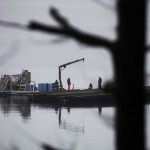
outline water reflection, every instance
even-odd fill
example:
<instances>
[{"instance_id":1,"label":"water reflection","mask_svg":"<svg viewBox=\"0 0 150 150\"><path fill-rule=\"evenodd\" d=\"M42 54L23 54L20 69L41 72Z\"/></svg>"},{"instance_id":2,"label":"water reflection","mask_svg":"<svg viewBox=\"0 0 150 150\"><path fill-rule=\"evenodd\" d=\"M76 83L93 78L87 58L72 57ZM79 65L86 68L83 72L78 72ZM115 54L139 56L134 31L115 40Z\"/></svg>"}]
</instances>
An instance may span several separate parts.
<instances>
[{"instance_id":1,"label":"water reflection","mask_svg":"<svg viewBox=\"0 0 150 150\"><path fill-rule=\"evenodd\" d=\"M83 133L84 133L84 126L78 126L73 124L66 121L66 119L62 119L61 112L62 108L60 106L59 111L59 118L58 116L59 120L58 123L59 121L59 127L62 129L66 130L70 132ZM68 115L70 115L70 112L71 108L67 108Z\"/></svg>"},{"instance_id":2,"label":"water reflection","mask_svg":"<svg viewBox=\"0 0 150 150\"><path fill-rule=\"evenodd\" d=\"M0 118L2 122L0 126L0 132L5 132L6 139L0 136L0 142L8 144L8 139L11 139L10 135L15 135L12 141L20 141L19 143L17 142L17 146L21 147L20 150L29 149L37 150L40 148L30 148L36 146L31 142L30 138L33 134L33 139L38 137L38 140L60 148L67 149L73 149L71 146L75 142L77 149L82 150L90 150L90 149L94 150L102 148L103 149L114 149L113 138L114 132L115 131L105 125L106 121L102 118L107 114L107 109L103 108L99 105L95 105L89 103L84 104L84 103L76 105L71 104L67 105L66 103L57 103L46 101L48 102L42 102L42 100L36 101L25 96L14 96L10 97L0 97L0 112L1 110ZM18 116L24 120L24 122L20 122ZM13 122L18 125L14 129ZM25 141L28 141L25 147L23 146ZM18 130L18 126L24 130ZM12 128L10 131L7 129ZM28 123L23 123L26 121ZM107 129L111 129L110 131Z\"/></svg>"},{"instance_id":3,"label":"water reflection","mask_svg":"<svg viewBox=\"0 0 150 150\"><path fill-rule=\"evenodd\" d=\"M99 116L101 116L102 112L102 107L99 106L98 109Z\"/></svg>"},{"instance_id":4,"label":"water reflection","mask_svg":"<svg viewBox=\"0 0 150 150\"><path fill-rule=\"evenodd\" d=\"M87 103L77 104L73 105L73 104L60 103L56 103L47 101L47 102L40 100L36 101L25 96L13 96L11 97L0 97L0 111L3 113L0 113L0 122L1 120L0 129L1 134L0 139L0 149L2 149L2 144L6 147L9 145L11 139L19 148L20 146L19 150L27 150L25 149L39 150L39 144L34 144L36 137L40 143L47 143L61 149L95 150L100 149L110 150L114 150L114 131L115 127L114 116L115 108L105 108L98 104ZM149 104L146 107L147 129L146 127L147 139L147 147L150 148L150 142L149 144L150 134L150 127L149 129L150 121L150 113ZM76 142L77 148L73 148L69 145L72 145L75 140ZM20 121L20 118L24 120L24 122ZM13 149L12 148L7 148L8 149Z\"/></svg>"},{"instance_id":5,"label":"water reflection","mask_svg":"<svg viewBox=\"0 0 150 150\"><path fill-rule=\"evenodd\" d=\"M61 114L62 108L67 110L69 116L70 112L71 114L71 109L74 108L93 108L94 106L92 104L87 106L85 103L85 106L82 102L82 105L74 106L75 105L65 107L63 103L56 103L46 102L48 103L35 102L34 99L31 99L26 96L10 96L6 97L0 97L0 109L3 113L8 115L10 113L14 111L20 113L20 114L24 120L26 120L30 119L31 113L31 108L32 106L42 108L49 109L47 108L54 109L56 114L58 114L58 123L60 127L66 129L67 127L65 126L68 126L68 128L71 128L69 124L65 122L63 122L61 118ZM99 116L101 116L102 112L102 107L97 105L98 111ZM77 128L79 127L74 127Z\"/></svg>"},{"instance_id":6,"label":"water reflection","mask_svg":"<svg viewBox=\"0 0 150 150\"><path fill-rule=\"evenodd\" d=\"M15 111L19 113L21 114L19 115L21 115L24 120L25 118L25 120L30 118L31 114L31 103L29 101L28 97L24 96L23 97L17 96L14 96L10 97L0 97L0 108L3 113L8 115L10 112Z\"/></svg>"}]
</instances>

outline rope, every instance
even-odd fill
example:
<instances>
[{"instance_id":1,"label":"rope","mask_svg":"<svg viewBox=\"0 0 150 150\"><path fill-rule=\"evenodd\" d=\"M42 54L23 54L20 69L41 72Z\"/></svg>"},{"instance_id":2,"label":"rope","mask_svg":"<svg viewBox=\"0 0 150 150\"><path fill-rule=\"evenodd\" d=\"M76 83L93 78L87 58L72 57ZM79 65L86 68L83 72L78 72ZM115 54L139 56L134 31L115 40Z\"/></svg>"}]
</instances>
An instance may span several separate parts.
<instances>
[{"instance_id":1,"label":"rope","mask_svg":"<svg viewBox=\"0 0 150 150\"><path fill-rule=\"evenodd\" d=\"M84 61L83 64L83 71L84 83L84 90L85 88L85 72Z\"/></svg>"}]
</instances>

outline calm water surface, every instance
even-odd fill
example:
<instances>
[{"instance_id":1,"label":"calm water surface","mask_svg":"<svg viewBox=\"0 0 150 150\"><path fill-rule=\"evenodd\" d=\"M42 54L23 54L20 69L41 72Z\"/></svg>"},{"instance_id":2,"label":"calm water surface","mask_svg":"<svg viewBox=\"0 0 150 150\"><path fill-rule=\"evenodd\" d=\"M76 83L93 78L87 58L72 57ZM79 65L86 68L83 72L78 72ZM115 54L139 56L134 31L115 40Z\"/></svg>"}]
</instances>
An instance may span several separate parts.
<instances>
[{"instance_id":1,"label":"calm water surface","mask_svg":"<svg viewBox=\"0 0 150 150\"><path fill-rule=\"evenodd\" d=\"M0 150L7 149L14 150L12 149L27 150L42 150L41 144L45 143L58 148L64 149L83 150L96 150L100 149L107 150L115 150L115 130L114 132L115 125L114 121L115 113L115 108L106 108L88 106L88 107L83 105L79 107L74 107L72 106L67 108L60 105L56 105L48 103L35 103L29 101L26 97L22 98L16 97L0 98L0 133ZM150 130L148 126L150 123L150 110L148 106L146 106L147 126L146 131L149 140ZM150 148L150 145L147 141L147 147Z\"/></svg>"}]
</instances>

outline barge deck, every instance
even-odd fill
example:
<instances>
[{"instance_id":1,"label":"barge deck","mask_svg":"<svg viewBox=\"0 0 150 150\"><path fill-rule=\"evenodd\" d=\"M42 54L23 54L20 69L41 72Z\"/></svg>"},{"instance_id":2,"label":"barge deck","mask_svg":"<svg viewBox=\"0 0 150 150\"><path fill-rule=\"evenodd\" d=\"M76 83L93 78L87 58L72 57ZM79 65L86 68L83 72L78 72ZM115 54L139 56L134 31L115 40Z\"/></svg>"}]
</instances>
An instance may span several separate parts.
<instances>
[{"instance_id":1,"label":"barge deck","mask_svg":"<svg viewBox=\"0 0 150 150\"><path fill-rule=\"evenodd\" d=\"M102 90L94 89L92 90L80 90L62 91L43 92L33 91L0 91L0 97L9 96L25 96L32 100L32 101L40 103L48 102L53 103L64 104L65 106L70 105L76 105L80 104L81 105L87 103L96 105L100 105L106 107L116 106L116 100L115 96L111 93L108 93ZM150 104L150 90L146 90L146 99L145 103L148 104Z\"/></svg>"}]
</instances>

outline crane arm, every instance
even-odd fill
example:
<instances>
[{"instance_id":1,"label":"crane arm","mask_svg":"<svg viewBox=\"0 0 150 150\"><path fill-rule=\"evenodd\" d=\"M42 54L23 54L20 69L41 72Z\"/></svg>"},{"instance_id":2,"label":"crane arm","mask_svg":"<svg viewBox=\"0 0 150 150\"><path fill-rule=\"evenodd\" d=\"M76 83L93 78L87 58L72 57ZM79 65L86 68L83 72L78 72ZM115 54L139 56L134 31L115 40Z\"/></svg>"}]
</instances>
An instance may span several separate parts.
<instances>
[{"instance_id":1,"label":"crane arm","mask_svg":"<svg viewBox=\"0 0 150 150\"><path fill-rule=\"evenodd\" d=\"M84 58L80 59L70 62L67 63L59 66L61 69L62 67L66 68L66 66L80 61L84 61Z\"/></svg>"},{"instance_id":2,"label":"crane arm","mask_svg":"<svg viewBox=\"0 0 150 150\"><path fill-rule=\"evenodd\" d=\"M84 62L84 58L81 59L80 59L73 61L69 62L59 66L59 77L60 87L62 88L61 74L61 68L66 68L66 66L77 62L82 61Z\"/></svg>"}]
</instances>

